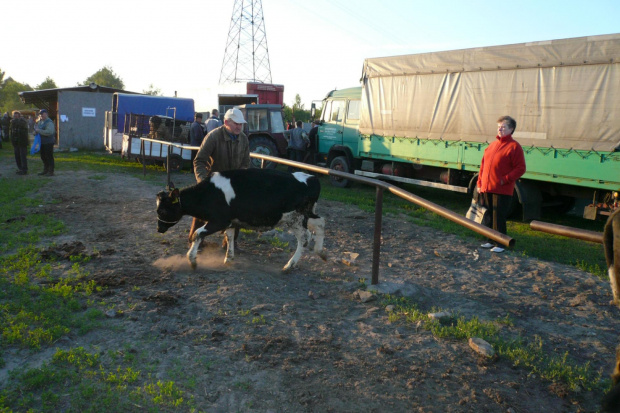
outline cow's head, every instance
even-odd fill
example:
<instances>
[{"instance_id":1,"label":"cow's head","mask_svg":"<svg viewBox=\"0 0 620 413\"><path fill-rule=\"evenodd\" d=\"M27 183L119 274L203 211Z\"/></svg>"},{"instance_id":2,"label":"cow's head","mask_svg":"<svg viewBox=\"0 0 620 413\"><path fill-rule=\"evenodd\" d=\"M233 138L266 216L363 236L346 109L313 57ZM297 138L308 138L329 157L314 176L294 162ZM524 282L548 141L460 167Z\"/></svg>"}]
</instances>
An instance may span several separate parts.
<instances>
[{"instance_id":1,"label":"cow's head","mask_svg":"<svg viewBox=\"0 0 620 413\"><path fill-rule=\"evenodd\" d=\"M171 227L181 220L183 214L178 189L174 189L168 192L162 191L157 194L157 229L159 233L164 233Z\"/></svg>"}]
</instances>

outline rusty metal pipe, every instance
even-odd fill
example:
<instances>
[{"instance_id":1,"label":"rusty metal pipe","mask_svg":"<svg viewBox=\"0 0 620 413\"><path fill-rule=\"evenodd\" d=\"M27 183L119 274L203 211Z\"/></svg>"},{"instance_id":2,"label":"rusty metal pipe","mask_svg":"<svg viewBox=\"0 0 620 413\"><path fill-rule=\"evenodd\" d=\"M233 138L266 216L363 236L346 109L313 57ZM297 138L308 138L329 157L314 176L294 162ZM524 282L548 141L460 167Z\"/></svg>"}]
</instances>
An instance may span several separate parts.
<instances>
[{"instance_id":1,"label":"rusty metal pipe","mask_svg":"<svg viewBox=\"0 0 620 413\"><path fill-rule=\"evenodd\" d=\"M568 237L601 244L603 243L603 233L570 227L538 221L533 221L529 224L532 230Z\"/></svg>"}]
</instances>

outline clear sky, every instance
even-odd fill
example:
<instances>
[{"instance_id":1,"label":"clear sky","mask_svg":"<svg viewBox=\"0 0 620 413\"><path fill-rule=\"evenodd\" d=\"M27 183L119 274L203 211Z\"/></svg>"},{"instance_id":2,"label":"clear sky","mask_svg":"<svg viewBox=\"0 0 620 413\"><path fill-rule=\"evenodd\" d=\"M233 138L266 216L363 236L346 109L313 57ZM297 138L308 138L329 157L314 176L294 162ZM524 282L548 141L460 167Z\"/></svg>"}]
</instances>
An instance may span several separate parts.
<instances>
[{"instance_id":1,"label":"clear sky","mask_svg":"<svg viewBox=\"0 0 620 413\"><path fill-rule=\"evenodd\" d=\"M443 0L262 0L273 83L285 85L285 102L291 106L297 93L308 109L312 100L321 100L329 91L359 85L364 58L438 51L615 33L620 33L620 0L531 0L525 1ZM167 96L177 95L195 99L197 110L209 110L215 106L215 98L234 4L234 0L30 0L11 3L11 15L4 14L0 27L4 40L0 52L0 69L9 77L34 87L50 76L59 87L73 87L106 65L123 80L126 90L141 92L152 84Z\"/></svg>"}]
</instances>

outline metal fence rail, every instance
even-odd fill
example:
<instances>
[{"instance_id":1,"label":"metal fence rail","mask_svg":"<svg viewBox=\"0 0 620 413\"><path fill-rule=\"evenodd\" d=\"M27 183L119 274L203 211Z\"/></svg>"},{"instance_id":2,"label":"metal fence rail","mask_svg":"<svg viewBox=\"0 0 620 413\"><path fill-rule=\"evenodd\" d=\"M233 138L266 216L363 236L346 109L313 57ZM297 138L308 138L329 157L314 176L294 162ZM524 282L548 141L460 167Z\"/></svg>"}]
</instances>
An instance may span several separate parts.
<instances>
[{"instance_id":1,"label":"metal fence rail","mask_svg":"<svg viewBox=\"0 0 620 413\"><path fill-rule=\"evenodd\" d=\"M262 160L261 165L266 161L273 162L326 175L350 180L376 187L375 210L375 224L373 242L372 285L378 284L380 256L380 244L382 225L383 194L385 190L397 196L431 211L447 219L499 243L505 246L513 247L515 243L514 239L504 234L470 220L461 215L422 198L391 184L378 180L326 168L255 153L251 153L250 156ZM141 138L142 142L141 152L145 141L149 141L169 145L168 153L171 154L173 146L182 147L178 144L146 138ZM186 149L198 150L200 147L182 146ZM170 171L167 167L167 181L170 185ZM146 165L143 172L146 173Z\"/></svg>"}]
</instances>

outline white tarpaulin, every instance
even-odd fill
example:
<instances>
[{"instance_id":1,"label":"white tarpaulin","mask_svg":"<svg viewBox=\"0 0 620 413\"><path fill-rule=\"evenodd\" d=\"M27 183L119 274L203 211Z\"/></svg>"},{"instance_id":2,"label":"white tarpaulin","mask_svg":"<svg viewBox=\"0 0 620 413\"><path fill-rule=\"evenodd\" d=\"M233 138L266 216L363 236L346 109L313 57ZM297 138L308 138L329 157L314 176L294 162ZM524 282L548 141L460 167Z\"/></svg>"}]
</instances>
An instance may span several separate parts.
<instances>
[{"instance_id":1,"label":"white tarpaulin","mask_svg":"<svg viewBox=\"0 0 620 413\"><path fill-rule=\"evenodd\" d=\"M522 145L586 150L611 151L620 147L620 34L609 35L401 56L366 59L363 72L363 88L360 133L428 139L463 140L480 142L491 141L497 133L496 119L505 114L517 119L517 129L514 136Z\"/></svg>"}]
</instances>

